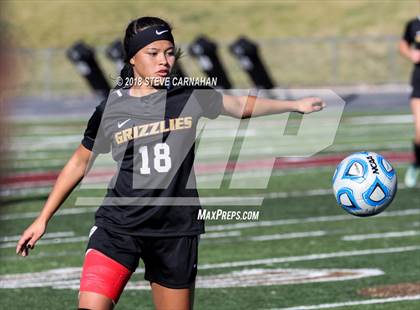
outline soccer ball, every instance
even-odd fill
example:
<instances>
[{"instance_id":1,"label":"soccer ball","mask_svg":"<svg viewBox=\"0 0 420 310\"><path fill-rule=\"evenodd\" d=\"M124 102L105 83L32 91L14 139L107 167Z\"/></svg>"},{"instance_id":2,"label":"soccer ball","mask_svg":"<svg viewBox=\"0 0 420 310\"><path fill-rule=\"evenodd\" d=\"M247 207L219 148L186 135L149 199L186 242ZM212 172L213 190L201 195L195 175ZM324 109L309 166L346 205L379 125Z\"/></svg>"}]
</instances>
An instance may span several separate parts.
<instances>
[{"instance_id":1,"label":"soccer ball","mask_svg":"<svg viewBox=\"0 0 420 310\"><path fill-rule=\"evenodd\" d=\"M382 156L373 152L358 152L347 157L340 162L335 171L333 178L333 188L335 197L338 203L344 210L353 215L360 216L371 216L380 213L389 206L395 196L397 189L397 179L396 172L388 161Z\"/></svg>"}]
</instances>

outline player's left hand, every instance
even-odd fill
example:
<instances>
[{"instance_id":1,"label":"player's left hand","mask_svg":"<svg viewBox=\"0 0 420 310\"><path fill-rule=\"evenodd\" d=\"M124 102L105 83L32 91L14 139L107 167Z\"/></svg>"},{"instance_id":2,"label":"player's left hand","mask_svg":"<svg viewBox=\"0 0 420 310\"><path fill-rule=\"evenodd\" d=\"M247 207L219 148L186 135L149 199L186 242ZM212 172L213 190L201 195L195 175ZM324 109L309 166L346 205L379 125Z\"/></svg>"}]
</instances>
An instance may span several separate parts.
<instances>
[{"instance_id":1,"label":"player's left hand","mask_svg":"<svg viewBox=\"0 0 420 310\"><path fill-rule=\"evenodd\" d=\"M317 97L306 97L308 98L304 98L297 101L297 112L304 114L320 111L325 107L326 107L326 104L321 98Z\"/></svg>"}]
</instances>

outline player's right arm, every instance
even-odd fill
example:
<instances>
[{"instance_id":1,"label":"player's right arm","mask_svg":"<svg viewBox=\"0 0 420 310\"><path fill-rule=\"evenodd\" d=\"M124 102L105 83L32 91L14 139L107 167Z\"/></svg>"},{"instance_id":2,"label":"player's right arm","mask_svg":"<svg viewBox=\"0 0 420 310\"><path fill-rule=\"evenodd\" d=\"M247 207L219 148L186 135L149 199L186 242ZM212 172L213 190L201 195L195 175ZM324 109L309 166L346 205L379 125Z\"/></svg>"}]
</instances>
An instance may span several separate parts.
<instances>
[{"instance_id":1,"label":"player's right arm","mask_svg":"<svg viewBox=\"0 0 420 310\"><path fill-rule=\"evenodd\" d=\"M73 154L60 173L46 202L42 210L39 215L34 221L23 233L16 247L16 254L23 256L28 256L28 249L33 249L36 242L41 238L45 231L48 223L51 218L72 191L83 178L85 174L93 163L94 159L93 152L89 150L84 146L80 145Z\"/></svg>"},{"instance_id":2,"label":"player's right arm","mask_svg":"<svg viewBox=\"0 0 420 310\"><path fill-rule=\"evenodd\" d=\"M406 26L402 37L399 43L399 50L401 54L402 55L413 63L415 64L420 63L420 50L411 47L413 46L414 40L411 28L412 24L410 21Z\"/></svg>"},{"instance_id":3,"label":"player's right arm","mask_svg":"<svg viewBox=\"0 0 420 310\"><path fill-rule=\"evenodd\" d=\"M414 49L411 48L409 43L403 39L401 39L399 45L399 50L401 54L402 55L409 60L415 64L420 62L420 50Z\"/></svg>"}]
</instances>

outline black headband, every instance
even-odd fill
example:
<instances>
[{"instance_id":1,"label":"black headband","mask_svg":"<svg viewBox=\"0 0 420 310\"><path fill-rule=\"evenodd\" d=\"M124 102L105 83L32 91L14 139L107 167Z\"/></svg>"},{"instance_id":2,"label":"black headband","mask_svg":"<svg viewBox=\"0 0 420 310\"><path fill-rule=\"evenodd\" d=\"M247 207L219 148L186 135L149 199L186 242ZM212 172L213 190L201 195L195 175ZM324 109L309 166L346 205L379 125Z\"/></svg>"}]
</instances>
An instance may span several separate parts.
<instances>
[{"instance_id":1,"label":"black headband","mask_svg":"<svg viewBox=\"0 0 420 310\"><path fill-rule=\"evenodd\" d=\"M129 42L127 54L127 61L133 57L138 51L147 45L155 41L160 40L168 40L174 44L174 40L170 29L164 26L153 26L141 31L131 38Z\"/></svg>"}]
</instances>

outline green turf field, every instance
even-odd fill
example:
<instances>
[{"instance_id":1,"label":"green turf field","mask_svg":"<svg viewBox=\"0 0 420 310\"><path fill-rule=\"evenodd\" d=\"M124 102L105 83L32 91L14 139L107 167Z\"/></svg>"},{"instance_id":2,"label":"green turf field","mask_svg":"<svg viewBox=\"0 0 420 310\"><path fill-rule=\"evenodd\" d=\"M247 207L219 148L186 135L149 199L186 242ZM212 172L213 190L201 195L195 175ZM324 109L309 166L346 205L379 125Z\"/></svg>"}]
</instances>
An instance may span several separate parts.
<instances>
[{"instance_id":1,"label":"green turf field","mask_svg":"<svg viewBox=\"0 0 420 310\"><path fill-rule=\"evenodd\" d=\"M222 208L226 210L259 211L259 221L207 221L207 231L200 243L199 264L195 309L276 309L326 304L343 303L341 309L418 309L419 299L398 301L395 297L367 297L359 294L358 290L375 286L420 282L420 201L419 188L407 189L401 186L393 203L384 214L369 218L357 218L347 214L337 206L331 193L331 180L335 166L275 170L266 190L200 190L201 196L241 196L245 202L248 196L263 195L265 199L262 206L204 206L208 211ZM78 277L89 231L93 223L93 208L75 204L79 197L101 197L103 190L79 189L73 193L62 208L64 212L54 217L43 240L27 258L18 257L13 253L16 238L31 221L34 213L42 207L45 195L28 192L23 196L17 195L6 197L2 208L0 231L1 240L0 295L2 309L76 309ZM50 119L33 122L21 127L21 120L13 124L13 160L7 165L10 172L35 172L60 169L80 140L85 120L64 122ZM404 120L390 124L385 116L396 117L376 112L352 113L346 112L333 145L324 150L322 154L345 154L361 150L406 152L411 149L412 124ZM148 287L139 269L120 299L117 309L152 309L150 291L138 288ZM333 279L321 282L310 282L307 277L320 277L320 270L334 269L335 276L350 272L343 269L368 269L376 275L343 280ZM247 172L239 177L248 184L258 180L259 175ZM387 303L357 304L352 306L347 303L386 298ZM300 283L291 283L284 280L297 275L286 274L293 269L299 271ZM222 148L227 139L217 136L209 148ZM401 185L407 163L395 164ZM356 120L372 115L378 123L356 124ZM266 130L256 132L255 139L269 136ZM289 122L289 131L293 132L297 124L297 120ZM3 288L11 283L21 287L10 289ZM101 165L109 164L108 158L99 159ZM27 274L17 278L5 277L12 274ZM55 274L45 272L58 268ZM409 111L401 111L401 115L407 115ZM209 162L218 158L208 157ZM40 286L29 288L24 285ZM278 283L282 278L286 283Z\"/></svg>"}]
</instances>

